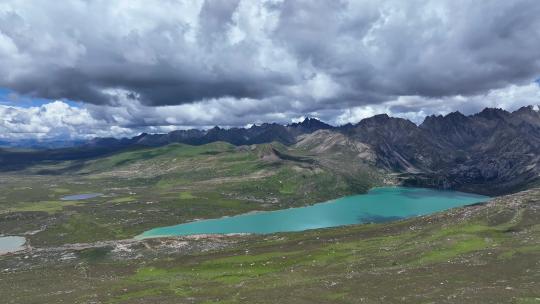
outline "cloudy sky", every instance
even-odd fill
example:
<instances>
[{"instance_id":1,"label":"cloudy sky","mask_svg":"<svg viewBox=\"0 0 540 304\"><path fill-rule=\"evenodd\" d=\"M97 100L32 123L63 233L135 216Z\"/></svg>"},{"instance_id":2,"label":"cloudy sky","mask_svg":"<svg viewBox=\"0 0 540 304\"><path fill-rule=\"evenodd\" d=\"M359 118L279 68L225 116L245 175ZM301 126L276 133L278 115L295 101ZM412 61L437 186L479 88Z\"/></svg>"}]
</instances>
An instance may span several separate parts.
<instances>
[{"instance_id":1,"label":"cloudy sky","mask_svg":"<svg viewBox=\"0 0 540 304\"><path fill-rule=\"evenodd\" d=\"M314 116L332 124L351 123L380 112L408 118L418 123L428 114L447 113L456 110L469 114L488 106L514 110L524 105L540 103L540 4L538 0L445 1L398 1L207 0L119 1L97 0L32 1L2 0L0 7L0 138L84 138L96 136L132 136L142 131L161 132L190 127L237 126L265 122L289 123L305 116Z\"/></svg>"}]
</instances>

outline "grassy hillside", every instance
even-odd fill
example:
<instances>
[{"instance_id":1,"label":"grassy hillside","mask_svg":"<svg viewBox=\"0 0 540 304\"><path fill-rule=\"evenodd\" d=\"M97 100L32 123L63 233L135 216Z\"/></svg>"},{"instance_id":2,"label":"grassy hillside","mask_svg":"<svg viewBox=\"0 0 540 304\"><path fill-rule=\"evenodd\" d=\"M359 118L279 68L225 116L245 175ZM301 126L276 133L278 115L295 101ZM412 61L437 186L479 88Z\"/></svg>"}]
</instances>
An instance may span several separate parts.
<instances>
[{"instance_id":1,"label":"grassy hillside","mask_svg":"<svg viewBox=\"0 0 540 304\"><path fill-rule=\"evenodd\" d=\"M218 142L200 146L174 144L158 148L138 149L89 160L40 163L21 171L0 175L0 234L18 234L34 231L39 231L29 236L31 243L36 246L130 238L150 228L180 223L200 218L211 218L257 210L270 210L315 203L353 193L361 193L382 182L381 175L368 166L354 164L346 168L328 165L323 156L312 154L297 148L289 148L277 143L238 147L225 143ZM103 196L82 201L62 201L63 196L80 193L102 193Z\"/></svg>"},{"instance_id":2,"label":"grassy hillside","mask_svg":"<svg viewBox=\"0 0 540 304\"><path fill-rule=\"evenodd\" d=\"M147 240L142 243L106 244L94 248L35 252L29 257L20 256L0 258L0 268L4 269L0 281L0 294L15 303L297 303L538 303L540 292L540 190L536 189L497 199L487 204L455 209L439 214L387 224L363 225L275 235L206 239L187 238L164 240Z\"/></svg>"}]
</instances>

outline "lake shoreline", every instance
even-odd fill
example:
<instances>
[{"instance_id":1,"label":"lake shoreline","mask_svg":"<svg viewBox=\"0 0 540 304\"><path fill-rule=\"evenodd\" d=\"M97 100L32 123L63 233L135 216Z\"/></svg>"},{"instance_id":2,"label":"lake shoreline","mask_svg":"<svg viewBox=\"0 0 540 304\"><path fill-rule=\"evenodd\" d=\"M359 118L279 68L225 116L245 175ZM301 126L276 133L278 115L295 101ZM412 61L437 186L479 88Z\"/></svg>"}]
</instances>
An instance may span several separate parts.
<instances>
[{"instance_id":1,"label":"lake shoreline","mask_svg":"<svg viewBox=\"0 0 540 304\"><path fill-rule=\"evenodd\" d=\"M374 222L386 222L424 215L460 206L464 206L470 203L476 204L491 199L489 197L472 193L465 193L459 191L409 187L393 186L389 187L373 187L364 194L360 194L342 197L306 206L267 211L253 211L241 214L216 218L192 221L170 226L157 227L146 231L136 236L136 239L177 236L217 234L225 235L242 233L253 234L264 234L282 232L304 231L313 229ZM284 216L291 213L296 213L319 208L325 209L326 214L315 214L323 223L302 224L305 226L298 227L299 224L290 224L289 227L268 228L269 222L251 223L251 228L240 228L236 231L226 225L234 225L233 221L242 222L248 221L250 217L257 217L263 219L280 214L281 218L277 221L282 221ZM327 206L349 200L361 201L373 195L377 200L368 202L371 210L362 211L357 204L351 205L357 213L360 212L358 216L363 216L360 220L351 218L352 215L344 213L340 215L335 213L340 211L336 211L335 207L331 208ZM413 205L423 202L423 207L415 213L409 210L398 211L403 208L402 203L396 205L395 200L401 200ZM203 226L207 224L214 228L203 227L199 234L195 229L184 232L169 232L186 226L192 229L196 226ZM379 201L384 198L385 192L395 196L390 201L384 204L391 204L381 209ZM438 204L442 204L441 209L435 208L432 202L435 198L439 200ZM348 218L342 221L331 217L343 216ZM332 222L324 225L330 217ZM429 202L421 195L427 195ZM304 218L313 219L308 216ZM399 195L404 195L400 199ZM217 222L221 222L217 227ZM165 232L160 233L161 229Z\"/></svg>"}]
</instances>

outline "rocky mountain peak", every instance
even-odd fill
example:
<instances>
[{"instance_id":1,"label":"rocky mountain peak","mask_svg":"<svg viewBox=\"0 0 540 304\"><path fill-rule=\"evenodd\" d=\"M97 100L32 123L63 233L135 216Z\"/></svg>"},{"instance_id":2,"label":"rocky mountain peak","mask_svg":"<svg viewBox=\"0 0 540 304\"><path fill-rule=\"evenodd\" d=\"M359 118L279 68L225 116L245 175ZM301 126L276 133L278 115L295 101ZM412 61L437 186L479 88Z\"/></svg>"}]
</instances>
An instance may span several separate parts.
<instances>
[{"instance_id":1,"label":"rocky mountain peak","mask_svg":"<svg viewBox=\"0 0 540 304\"><path fill-rule=\"evenodd\" d=\"M137 141L149 135L149 134L144 132L132 138L133 140Z\"/></svg>"},{"instance_id":2,"label":"rocky mountain peak","mask_svg":"<svg viewBox=\"0 0 540 304\"><path fill-rule=\"evenodd\" d=\"M366 120L371 120L369 119L376 121L383 121L391 119L391 117L385 113L381 114L378 114L373 116L373 117L365 119Z\"/></svg>"},{"instance_id":3,"label":"rocky mountain peak","mask_svg":"<svg viewBox=\"0 0 540 304\"><path fill-rule=\"evenodd\" d=\"M520 108L512 113L513 114L521 116L524 115L540 116L540 110L537 105L528 105L530 106L525 106Z\"/></svg>"},{"instance_id":4,"label":"rocky mountain peak","mask_svg":"<svg viewBox=\"0 0 540 304\"><path fill-rule=\"evenodd\" d=\"M458 111L455 111L450 113L443 117L446 117L444 118L456 121L454 120L462 120L467 118L468 117Z\"/></svg>"},{"instance_id":5,"label":"rocky mountain peak","mask_svg":"<svg viewBox=\"0 0 540 304\"><path fill-rule=\"evenodd\" d=\"M329 129L333 127L323 122L316 118L308 117L301 122L295 123L288 125L289 127L298 128L303 128L312 131L314 131L322 129Z\"/></svg>"},{"instance_id":6,"label":"rocky mountain peak","mask_svg":"<svg viewBox=\"0 0 540 304\"><path fill-rule=\"evenodd\" d=\"M405 130L416 129L418 126L409 120L402 118L395 117L391 117L386 114L380 114L372 117L361 120L357 125L357 128L369 128L390 129L397 129L395 130L401 129Z\"/></svg>"},{"instance_id":7,"label":"rocky mountain peak","mask_svg":"<svg viewBox=\"0 0 540 304\"><path fill-rule=\"evenodd\" d=\"M443 126L448 126L458 124L463 124L467 122L470 118L457 111L448 114L444 116L442 115L431 115L426 117L424 121L420 126L420 128L427 129L439 128Z\"/></svg>"},{"instance_id":8,"label":"rocky mountain peak","mask_svg":"<svg viewBox=\"0 0 540 304\"><path fill-rule=\"evenodd\" d=\"M480 117L490 120L494 120L503 119L509 116L510 114L511 113L507 111L500 108L486 108L480 112L473 116Z\"/></svg>"}]
</instances>

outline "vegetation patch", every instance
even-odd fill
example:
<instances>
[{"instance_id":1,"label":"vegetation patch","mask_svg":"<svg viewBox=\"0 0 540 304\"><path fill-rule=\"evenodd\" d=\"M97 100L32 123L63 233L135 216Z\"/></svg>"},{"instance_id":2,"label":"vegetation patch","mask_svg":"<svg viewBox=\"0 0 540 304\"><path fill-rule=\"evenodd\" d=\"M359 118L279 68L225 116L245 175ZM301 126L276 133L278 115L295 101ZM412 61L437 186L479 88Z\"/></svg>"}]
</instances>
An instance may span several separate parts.
<instances>
[{"instance_id":1,"label":"vegetation patch","mask_svg":"<svg viewBox=\"0 0 540 304\"><path fill-rule=\"evenodd\" d=\"M69 206L75 206L80 204L80 201L38 201L40 202L35 202L23 203L19 204L15 207L9 208L10 212L38 211L40 211L49 213L53 213L62 211L64 207Z\"/></svg>"},{"instance_id":2,"label":"vegetation patch","mask_svg":"<svg viewBox=\"0 0 540 304\"><path fill-rule=\"evenodd\" d=\"M122 203L131 202L136 200L136 198L132 196L127 196L125 197L121 197L115 198L111 200L107 201L110 203Z\"/></svg>"},{"instance_id":3,"label":"vegetation patch","mask_svg":"<svg viewBox=\"0 0 540 304\"><path fill-rule=\"evenodd\" d=\"M197 197L192 194L193 193L186 191L182 191L184 192L180 192L179 197L182 200L187 200L194 199Z\"/></svg>"}]
</instances>

